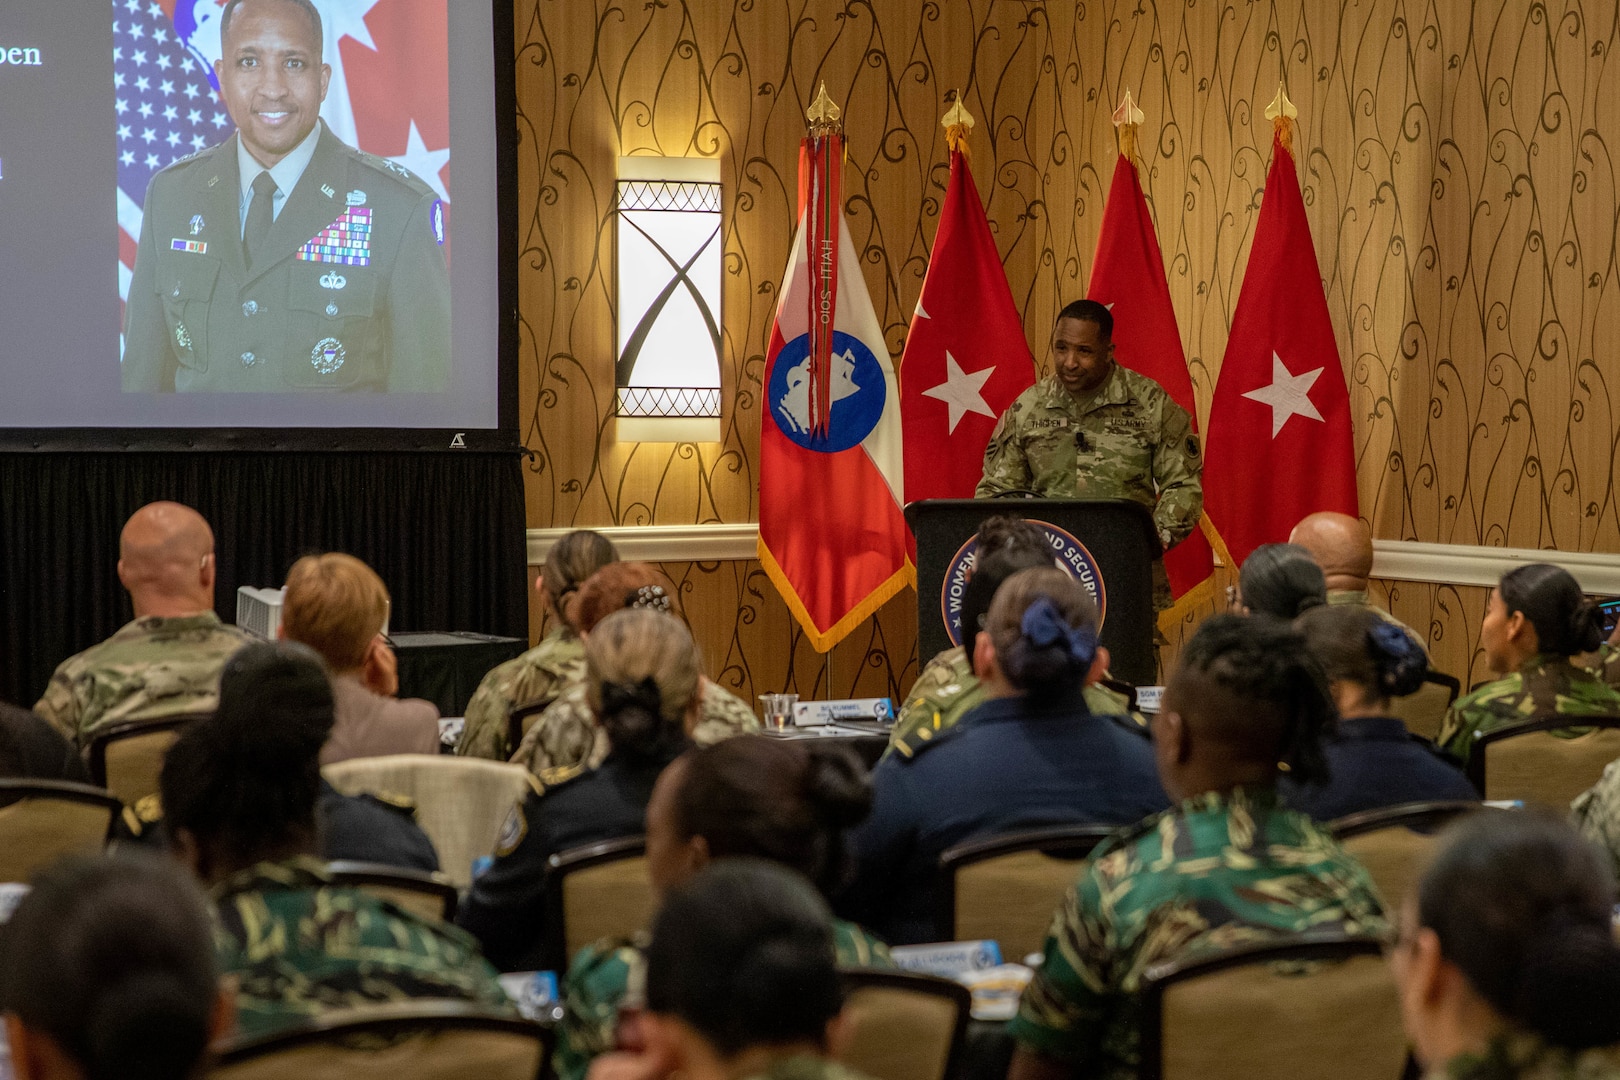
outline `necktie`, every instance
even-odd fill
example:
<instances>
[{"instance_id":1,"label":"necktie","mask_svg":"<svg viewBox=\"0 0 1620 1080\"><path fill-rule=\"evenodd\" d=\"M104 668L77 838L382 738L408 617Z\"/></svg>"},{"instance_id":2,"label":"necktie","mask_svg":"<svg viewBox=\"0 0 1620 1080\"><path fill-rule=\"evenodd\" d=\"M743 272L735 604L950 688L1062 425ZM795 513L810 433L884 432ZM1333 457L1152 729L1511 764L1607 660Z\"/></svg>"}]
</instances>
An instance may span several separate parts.
<instances>
[{"instance_id":1,"label":"necktie","mask_svg":"<svg viewBox=\"0 0 1620 1080\"><path fill-rule=\"evenodd\" d=\"M253 196L248 210L243 237L244 252L247 264L251 268L273 222L272 200L278 186L267 171L261 171L252 183Z\"/></svg>"}]
</instances>

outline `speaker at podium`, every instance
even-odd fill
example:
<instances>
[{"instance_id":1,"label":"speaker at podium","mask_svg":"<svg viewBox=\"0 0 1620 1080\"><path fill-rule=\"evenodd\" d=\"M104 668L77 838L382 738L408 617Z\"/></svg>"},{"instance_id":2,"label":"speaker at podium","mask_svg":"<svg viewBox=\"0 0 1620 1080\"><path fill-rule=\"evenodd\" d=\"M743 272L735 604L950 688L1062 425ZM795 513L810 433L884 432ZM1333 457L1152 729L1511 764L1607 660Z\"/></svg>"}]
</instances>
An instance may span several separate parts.
<instances>
[{"instance_id":1,"label":"speaker at podium","mask_svg":"<svg viewBox=\"0 0 1620 1080\"><path fill-rule=\"evenodd\" d=\"M923 664L939 652L962 643L961 604L975 558L975 538L980 522L996 514L1016 514L1042 528L1053 548L1054 560L1090 590L1101 616L1100 642L1110 650L1112 676L1141 686L1157 682L1157 658L1154 642L1156 615L1153 605L1152 564L1162 553L1150 510L1130 500L1016 499L926 499L906 505L904 514L917 542L918 652Z\"/></svg>"}]
</instances>

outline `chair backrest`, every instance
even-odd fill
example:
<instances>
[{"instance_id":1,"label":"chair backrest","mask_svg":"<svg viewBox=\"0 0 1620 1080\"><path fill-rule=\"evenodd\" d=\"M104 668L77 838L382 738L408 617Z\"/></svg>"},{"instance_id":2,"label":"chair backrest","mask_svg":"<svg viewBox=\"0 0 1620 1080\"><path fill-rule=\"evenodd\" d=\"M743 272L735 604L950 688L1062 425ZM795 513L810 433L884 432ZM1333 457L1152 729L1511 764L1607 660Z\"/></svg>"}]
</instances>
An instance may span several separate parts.
<instances>
[{"instance_id":1,"label":"chair backrest","mask_svg":"<svg viewBox=\"0 0 1620 1080\"><path fill-rule=\"evenodd\" d=\"M28 882L37 870L69 855L98 853L105 844L111 827L123 805L104 789L63 781L29 780L0 780L0 882Z\"/></svg>"},{"instance_id":2,"label":"chair backrest","mask_svg":"<svg viewBox=\"0 0 1620 1080\"><path fill-rule=\"evenodd\" d=\"M1395 1080L1402 1075L1407 1053L1396 987L1377 938L1331 934L1308 934L1156 966L1144 973L1141 992L1141 1077L1145 1080L1292 1080L1305 1076L1331 1075L1337 1080Z\"/></svg>"},{"instance_id":3,"label":"chair backrest","mask_svg":"<svg viewBox=\"0 0 1620 1080\"><path fill-rule=\"evenodd\" d=\"M990 939L999 942L1004 959L1015 962L1042 948L1053 916L1093 848L1115 830L1111 826L1081 825L1030 830L969 841L946 850L939 859L944 879L935 935L941 941Z\"/></svg>"},{"instance_id":4,"label":"chair backrest","mask_svg":"<svg viewBox=\"0 0 1620 1080\"><path fill-rule=\"evenodd\" d=\"M1431 669L1425 673L1423 684L1411 694L1391 700L1390 713L1403 721L1410 732L1437 741L1447 710L1460 694L1460 682L1456 677Z\"/></svg>"},{"instance_id":5,"label":"chair backrest","mask_svg":"<svg viewBox=\"0 0 1620 1080\"><path fill-rule=\"evenodd\" d=\"M1620 758L1620 718L1539 715L1525 722L1491 730L1477 736L1469 756L1469 776L1487 800L1520 800L1565 812L1574 798L1595 784L1608 764ZM1562 738L1552 733L1572 729L1594 729L1573 738Z\"/></svg>"},{"instance_id":6,"label":"chair backrest","mask_svg":"<svg viewBox=\"0 0 1620 1080\"><path fill-rule=\"evenodd\" d=\"M874 1080L942 1080L955 1074L955 1064L971 1009L971 995L967 988L953 981L928 975L876 969L845 969L844 976L846 999L844 1014L846 1042L839 1061Z\"/></svg>"},{"instance_id":7,"label":"chair backrest","mask_svg":"<svg viewBox=\"0 0 1620 1080\"><path fill-rule=\"evenodd\" d=\"M484 1080L536 1080L548 1068L553 1040L548 1029L529 1021L456 1001L419 1001L332 1012L279 1034L248 1040L236 1040L216 1047L217 1059L206 1075L212 1080L459 1080L471 1076Z\"/></svg>"},{"instance_id":8,"label":"chair backrest","mask_svg":"<svg viewBox=\"0 0 1620 1080\"><path fill-rule=\"evenodd\" d=\"M572 957L584 946L605 937L627 937L647 927L657 906L645 857L645 837L633 836L594 844L557 853L549 857L545 885L545 955L563 971Z\"/></svg>"},{"instance_id":9,"label":"chair backrest","mask_svg":"<svg viewBox=\"0 0 1620 1080\"><path fill-rule=\"evenodd\" d=\"M376 863L339 860L328 863L327 870L336 884L357 888L379 899L389 902L422 918L447 922L454 920L459 892L446 875L437 872L429 873Z\"/></svg>"},{"instance_id":10,"label":"chair backrest","mask_svg":"<svg viewBox=\"0 0 1620 1080\"><path fill-rule=\"evenodd\" d=\"M339 791L347 796L367 792L401 795L415 802L418 823L434 844L444 873L458 889L471 884L471 868L474 860L494 853L501 828L516 804L532 789L529 772L522 766L467 757L423 754L357 758L324 766L323 775Z\"/></svg>"},{"instance_id":11,"label":"chair backrest","mask_svg":"<svg viewBox=\"0 0 1620 1080\"><path fill-rule=\"evenodd\" d=\"M508 720L508 746L514 754L520 746L524 737L539 717L556 699L551 698L515 706L510 712Z\"/></svg>"},{"instance_id":12,"label":"chair backrest","mask_svg":"<svg viewBox=\"0 0 1620 1080\"><path fill-rule=\"evenodd\" d=\"M1461 801L1406 803L1345 816L1329 824L1330 830L1352 856L1366 868L1390 911L1396 910L1418 880L1434 846L1438 830L1459 816L1483 809L1481 803Z\"/></svg>"},{"instance_id":13,"label":"chair backrest","mask_svg":"<svg viewBox=\"0 0 1620 1080\"><path fill-rule=\"evenodd\" d=\"M137 720L111 726L93 736L87 748L88 769L93 783L106 789L124 803L130 806L159 791L159 779L165 755L184 727L193 722L211 717L213 713L196 713L146 720Z\"/></svg>"}]
</instances>

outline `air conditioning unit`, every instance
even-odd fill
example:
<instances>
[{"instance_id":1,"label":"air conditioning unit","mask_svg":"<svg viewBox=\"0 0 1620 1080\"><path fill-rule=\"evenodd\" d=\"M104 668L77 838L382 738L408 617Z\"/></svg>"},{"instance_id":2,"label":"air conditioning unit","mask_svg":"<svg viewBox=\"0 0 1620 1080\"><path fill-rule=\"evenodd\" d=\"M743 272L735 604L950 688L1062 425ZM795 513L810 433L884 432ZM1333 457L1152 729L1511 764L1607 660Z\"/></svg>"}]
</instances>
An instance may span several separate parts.
<instances>
[{"instance_id":1,"label":"air conditioning unit","mask_svg":"<svg viewBox=\"0 0 1620 1080\"><path fill-rule=\"evenodd\" d=\"M284 588L259 588L243 586L238 588L236 626L265 640L275 640L278 632L284 596Z\"/></svg>"}]
</instances>

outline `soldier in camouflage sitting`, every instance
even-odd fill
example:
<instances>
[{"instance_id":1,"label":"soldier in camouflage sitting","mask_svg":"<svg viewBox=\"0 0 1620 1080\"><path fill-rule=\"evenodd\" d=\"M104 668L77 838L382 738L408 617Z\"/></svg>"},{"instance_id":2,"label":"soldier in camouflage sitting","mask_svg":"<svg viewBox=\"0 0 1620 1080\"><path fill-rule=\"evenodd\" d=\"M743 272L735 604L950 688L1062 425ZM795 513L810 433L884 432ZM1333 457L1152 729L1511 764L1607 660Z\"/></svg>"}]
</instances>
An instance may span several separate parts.
<instances>
[{"instance_id":1,"label":"soldier in camouflage sitting","mask_svg":"<svg viewBox=\"0 0 1620 1080\"><path fill-rule=\"evenodd\" d=\"M1010 1030L1018 1044L1008 1080L1065 1080L1076 1075L1122 1080L1138 1075L1138 995L1143 972L1158 963L1307 930L1387 933L1386 916L1368 875L1319 824L1280 805L1275 788L1280 762L1307 781L1325 770L1320 735L1334 715L1324 679L1300 636L1285 623L1267 616L1218 615L1204 623L1185 646L1153 725L1154 749L1163 786L1180 804L1117 833L1096 849L1056 915L1040 969L1026 991Z\"/></svg>"},{"instance_id":2,"label":"soldier in camouflage sitting","mask_svg":"<svg viewBox=\"0 0 1620 1080\"><path fill-rule=\"evenodd\" d=\"M190 725L167 753L160 780L167 828L178 856L211 890L215 920L215 948L219 971L236 977L238 1031L247 1036L267 1034L334 1009L415 998L454 999L497 1008L510 1007L494 973L471 937L454 927L416 915L360 890L335 885L317 857L316 801L321 785L318 757L334 722L331 688L318 656L302 645L265 643L244 647L225 667L217 716Z\"/></svg>"},{"instance_id":3,"label":"soldier in camouflage sitting","mask_svg":"<svg viewBox=\"0 0 1620 1080\"><path fill-rule=\"evenodd\" d=\"M605 537L588 529L570 532L552 545L535 586L545 613L556 621L553 629L536 647L488 672L466 706L463 733L456 747L456 754L506 761L517 747L509 744L509 714L516 708L553 702L568 685L577 682L583 669L583 647L570 612L581 584L600 569L618 560L617 551Z\"/></svg>"},{"instance_id":4,"label":"soldier in camouflage sitting","mask_svg":"<svg viewBox=\"0 0 1620 1080\"><path fill-rule=\"evenodd\" d=\"M1620 717L1620 694L1595 674L1571 663L1571 657L1597 650L1602 640L1601 613L1584 596L1570 572L1550 564L1529 564L1505 573L1491 594L1479 639L1490 669L1502 676L1458 699L1450 708L1438 739L1441 746L1466 762L1477 735L1510 724L1549 714ZM1564 734L1575 735L1583 729L1572 729Z\"/></svg>"},{"instance_id":5,"label":"soldier in camouflage sitting","mask_svg":"<svg viewBox=\"0 0 1620 1080\"><path fill-rule=\"evenodd\" d=\"M216 706L220 671L227 658L250 639L243 632L222 623L214 611L215 576L214 537L207 523L195 510L174 502L155 502L137 510L121 533L117 575L131 597L135 619L105 641L62 662L34 710L83 748L97 733L116 724L210 711Z\"/></svg>"},{"instance_id":6,"label":"soldier in camouflage sitting","mask_svg":"<svg viewBox=\"0 0 1620 1080\"><path fill-rule=\"evenodd\" d=\"M605 734L595 722L582 671L564 683L555 701L533 722L511 761L524 765L544 783L552 782L554 770L567 770L576 766L595 767L605 759L609 748ZM628 608L647 608L680 616L669 580L650 564L638 562L613 563L592 575L581 587L572 611L579 635L586 639L598 622L614 612ZM697 745L706 745L759 728L759 720L747 703L706 678L700 678L699 711L688 734Z\"/></svg>"}]
</instances>

